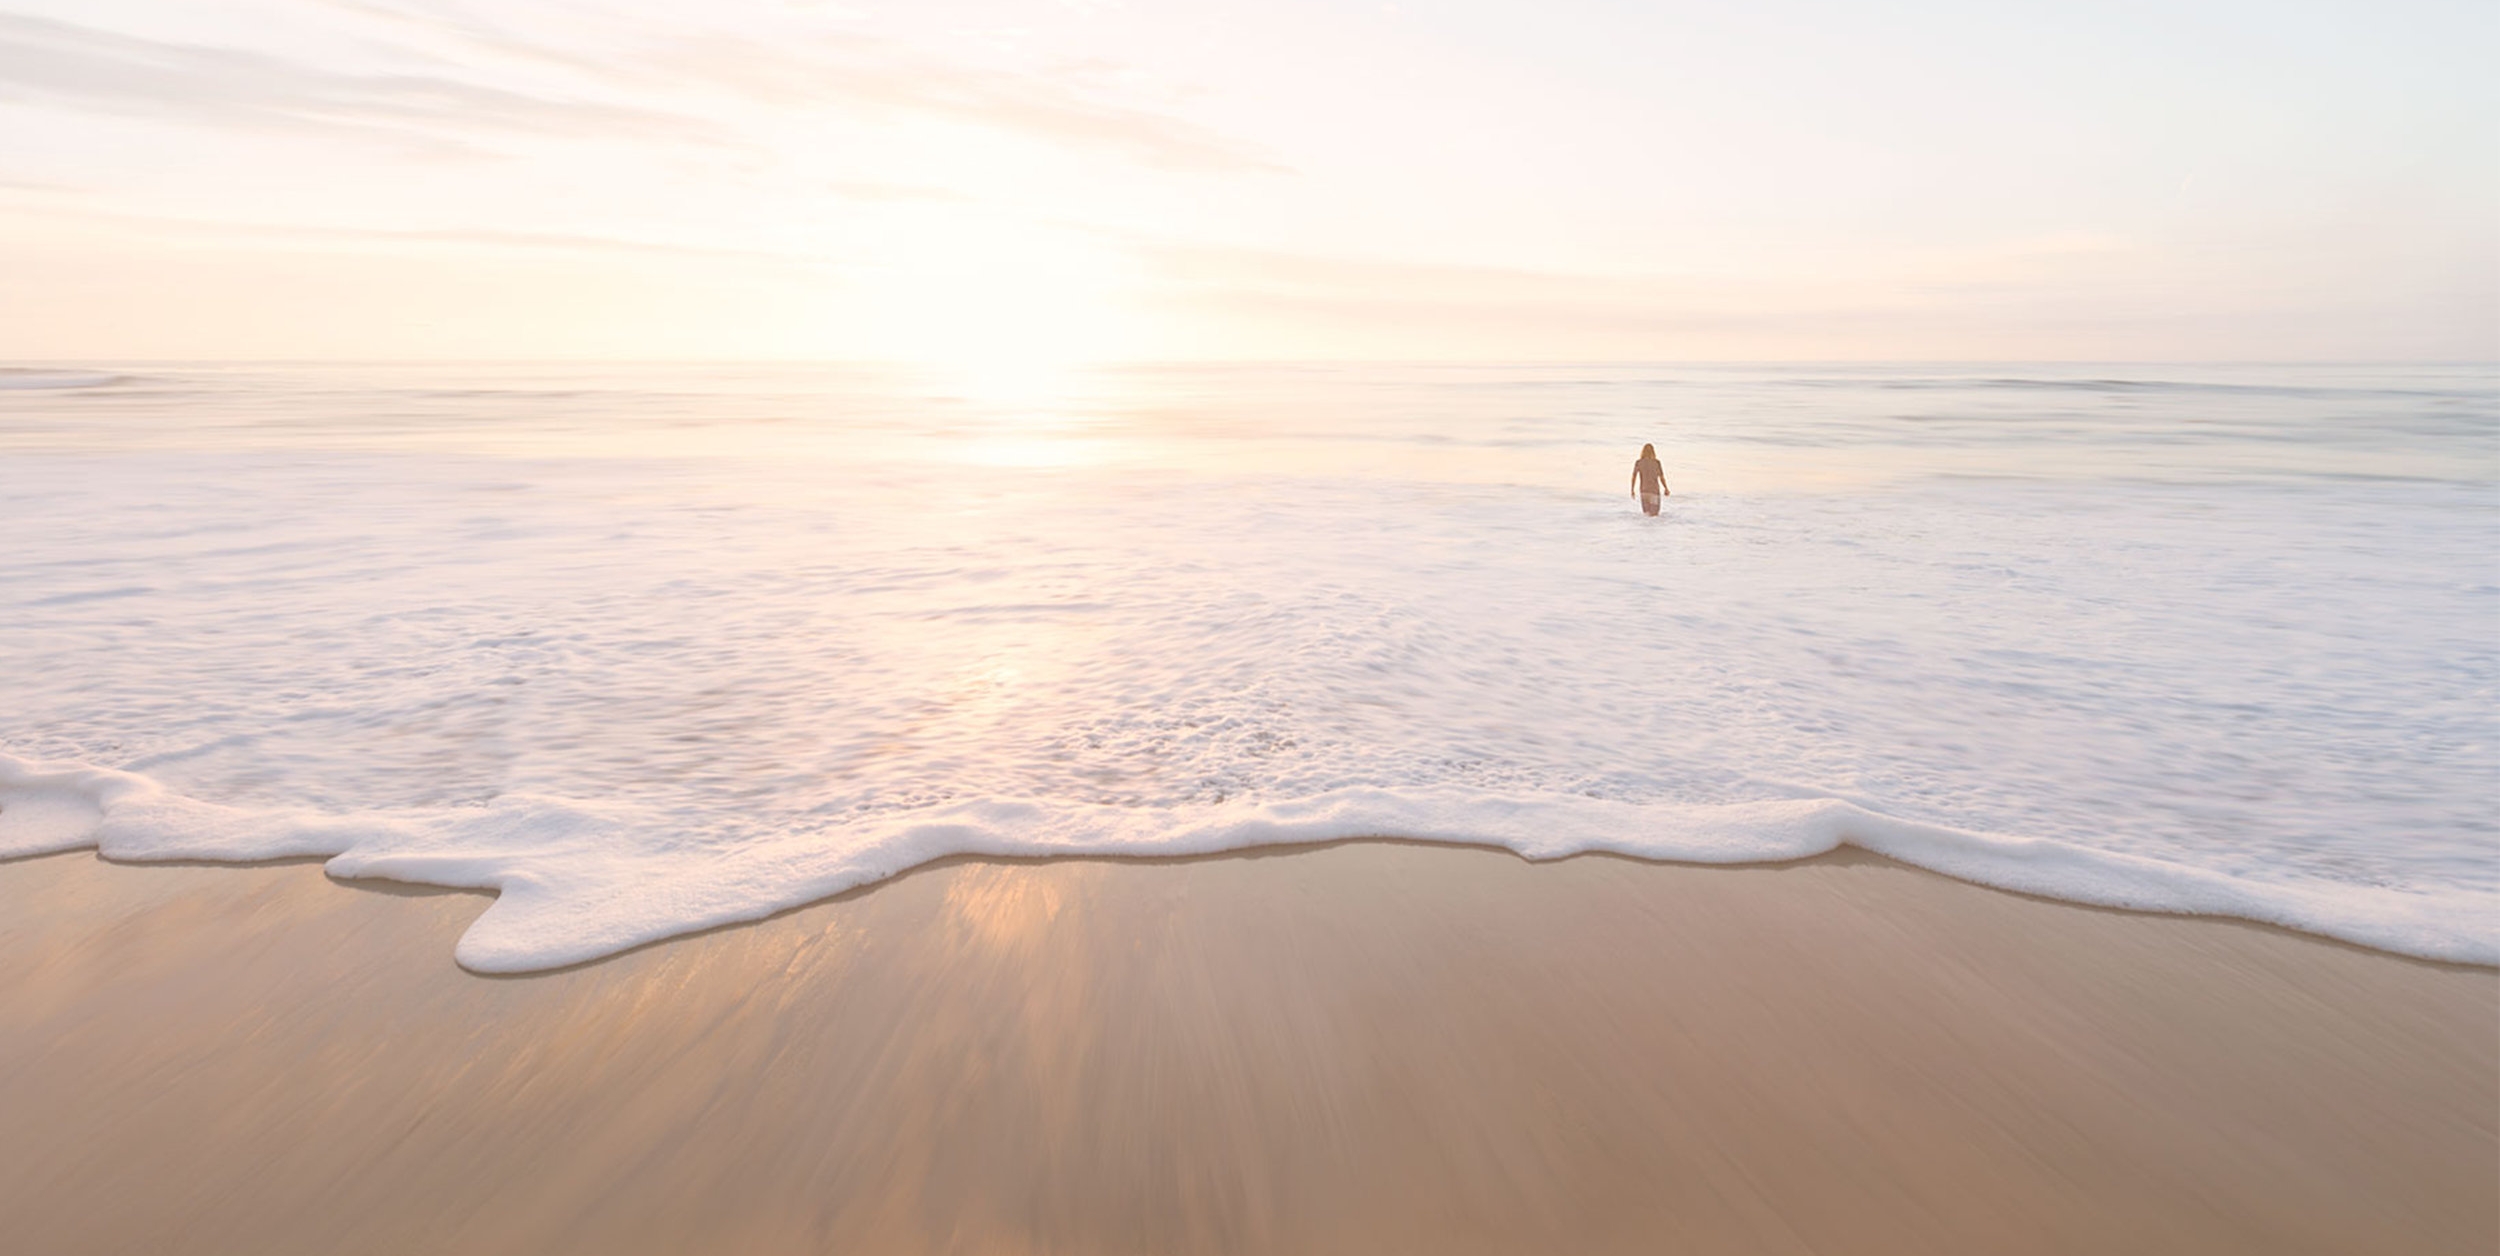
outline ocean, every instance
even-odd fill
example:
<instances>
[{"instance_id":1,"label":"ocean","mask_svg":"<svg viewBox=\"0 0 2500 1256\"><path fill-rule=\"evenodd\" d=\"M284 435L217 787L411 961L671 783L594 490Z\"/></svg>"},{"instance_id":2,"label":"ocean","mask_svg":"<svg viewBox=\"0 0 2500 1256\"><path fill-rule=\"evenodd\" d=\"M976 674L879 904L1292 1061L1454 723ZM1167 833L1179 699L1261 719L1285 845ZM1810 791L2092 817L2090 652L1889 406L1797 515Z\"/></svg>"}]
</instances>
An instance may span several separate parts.
<instances>
[{"instance_id":1,"label":"ocean","mask_svg":"<svg viewBox=\"0 0 2500 1256\"><path fill-rule=\"evenodd\" d=\"M1238 365L986 373L850 365L23 365L0 382L0 858L93 846L115 860L329 857L332 874L498 890L456 951L476 971L538 970L805 903L954 853L1172 855L1373 836L1498 845L1538 860L1593 850L1700 863L1796 859L1847 843L1956 877L2077 902L2246 917L2425 958L2500 963L2500 367L2227 365ZM1630 464L1655 442L1673 494L1651 519L1629 495Z\"/></svg>"}]
</instances>

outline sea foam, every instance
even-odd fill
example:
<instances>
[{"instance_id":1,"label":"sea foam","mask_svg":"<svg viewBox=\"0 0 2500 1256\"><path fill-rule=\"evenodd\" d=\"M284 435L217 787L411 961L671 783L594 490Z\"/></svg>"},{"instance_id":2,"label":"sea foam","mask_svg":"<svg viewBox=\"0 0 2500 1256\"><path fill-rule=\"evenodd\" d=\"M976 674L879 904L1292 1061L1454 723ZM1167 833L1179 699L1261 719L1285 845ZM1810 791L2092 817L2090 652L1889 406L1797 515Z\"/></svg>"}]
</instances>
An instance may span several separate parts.
<instances>
[{"instance_id":1,"label":"sea foam","mask_svg":"<svg viewBox=\"0 0 2500 1256\"><path fill-rule=\"evenodd\" d=\"M216 806L177 796L142 776L73 764L41 764L0 755L0 859L94 846L106 858L135 862L181 859L248 861L326 855L330 875L493 891L497 900L460 938L454 956L471 971L508 974L576 964L691 931L758 919L952 856L1188 857L1267 846L1378 838L1499 847L1536 861L1599 852L1681 863L1734 864L1797 860L1851 846L1978 884L2095 905L2262 921L2430 959L2500 964L2500 936L2488 927L2489 896L2255 885L2195 868L2048 841L1978 833L1900 820L1836 800L1801 799L1712 806L1646 806L1591 799L1532 799L1454 791L1341 790L1301 800L1152 812L1007 800L956 803L840 833L799 833L733 848L666 849L669 818L638 808L516 796L475 808L342 815Z\"/></svg>"},{"instance_id":2,"label":"sea foam","mask_svg":"<svg viewBox=\"0 0 2500 1256\"><path fill-rule=\"evenodd\" d=\"M1176 855L1371 836L1492 845L1538 860L1592 850L1698 863L1799 859L1846 843L1963 879L2082 902L2270 921L2415 956L2496 961L2495 537L2488 380L2321 369L2055 374L1660 369L1132 372L1038 409L840 371L329 368L151 372L147 389L21 390L0 398L0 536L0 853L96 847L113 860L326 857L333 873L494 890L458 957L480 971L541 969L811 901L950 855ZM1676 492L1663 519L1643 519L1621 484L1639 440L1657 440Z\"/></svg>"}]
</instances>

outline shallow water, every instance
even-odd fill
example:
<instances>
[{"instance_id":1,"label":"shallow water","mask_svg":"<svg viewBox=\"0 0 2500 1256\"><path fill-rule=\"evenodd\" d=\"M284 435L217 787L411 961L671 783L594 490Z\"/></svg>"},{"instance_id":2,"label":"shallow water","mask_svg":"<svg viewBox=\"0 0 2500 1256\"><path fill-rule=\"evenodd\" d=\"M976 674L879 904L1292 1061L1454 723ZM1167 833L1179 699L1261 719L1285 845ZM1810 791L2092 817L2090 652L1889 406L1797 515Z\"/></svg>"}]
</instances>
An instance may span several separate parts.
<instances>
[{"instance_id":1,"label":"shallow water","mask_svg":"<svg viewBox=\"0 0 2500 1256\"><path fill-rule=\"evenodd\" d=\"M8 660L0 765L0 851L90 844L131 858L338 854L333 871L501 889L460 950L479 969L536 968L794 904L955 851L1178 851L1373 833L1718 860L1795 856L1847 840L1956 875L2087 901L2256 916L2424 956L2497 960L2494 697L2500 642L2500 380L2489 367L2007 367L1198 367L985 380L849 368L88 366L0 371L0 657ZM1641 518L1625 487L1641 442L1656 441L1675 490L1663 518Z\"/></svg>"}]
</instances>

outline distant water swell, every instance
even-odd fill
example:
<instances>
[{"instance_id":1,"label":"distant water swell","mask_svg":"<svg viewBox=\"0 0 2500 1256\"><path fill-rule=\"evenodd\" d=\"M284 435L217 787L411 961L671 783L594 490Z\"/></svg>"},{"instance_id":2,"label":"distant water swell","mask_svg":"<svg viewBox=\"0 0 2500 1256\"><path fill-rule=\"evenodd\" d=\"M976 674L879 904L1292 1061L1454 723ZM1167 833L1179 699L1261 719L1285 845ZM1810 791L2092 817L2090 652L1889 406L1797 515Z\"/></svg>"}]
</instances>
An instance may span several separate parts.
<instances>
[{"instance_id":1,"label":"distant water swell","mask_svg":"<svg viewBox=\"0 0 2500 1256\"><path fill-rule=\"evenodd\" d=\"M130 377L114 373L66 369L22 368L0 368L0 390L31 391L64 391L106 388L129 382Z\"/></svg>"},{"instance_id":2,"label":"distant water swell","mask_svg":"<svg viewBox=\"0 0 2500 1256\"><path fill-rule=\"evenodd\" d=\"M767 916L953 856L1187 856L1358 838L1390 838L1504 848L1534 861L1601 852L1679 863L1733 864L1800 860L1848 845L1966 881L2083 904L2264 922L2419 958L2484 965L2500 964L2493 895L2249 882L2211 871L2116 852L1911 822L1827 798L1707 806L1641 805L1587 798L1510 796L1461 790L1344 789L1288 802L1145 810L999 799L950 804L832 833L793 833L726 845L651 841L685 819L652 809L555 798L509 797L481 807L338 814L216 806L173 794L145 776L69 763L37 763L0 754L0 859L93 847L111 859L139 862L186 859L243 862L319 855L332 875L491 891L498 897L456 944L457 962L478 973L519 973L593 961L645 943Z\"/></svg>"}]
</instances>

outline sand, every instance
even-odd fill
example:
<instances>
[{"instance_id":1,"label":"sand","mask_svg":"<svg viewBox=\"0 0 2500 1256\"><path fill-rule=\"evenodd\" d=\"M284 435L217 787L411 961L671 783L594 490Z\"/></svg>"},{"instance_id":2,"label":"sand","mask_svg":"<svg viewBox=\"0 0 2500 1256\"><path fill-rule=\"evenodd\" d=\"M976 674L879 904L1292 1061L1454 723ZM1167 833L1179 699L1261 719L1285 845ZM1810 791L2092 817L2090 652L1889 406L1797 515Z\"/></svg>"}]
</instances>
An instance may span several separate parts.
<instances>
[{"instance_id":1,"label":"sand","mask_svg":"<svg viewBox=\"0 0 2500 1256\"><path fill-rule=\"evenodd\" d=\"M1166 862L949 862L803 910L550 975L486 979L455 968L450 945L482 897L340 886L310 863L245 868L106 865L84 853L0 864L0 1243L22 1253L1789 1252L2493 1252L2500 1243L2500 974L2402 959L2256 925L2085 909L1972 887L1861 855L1729 870L1588 857L1535 866L1492 851L1363 842L1254 856Z\"/></svg>"}]
</instances>

